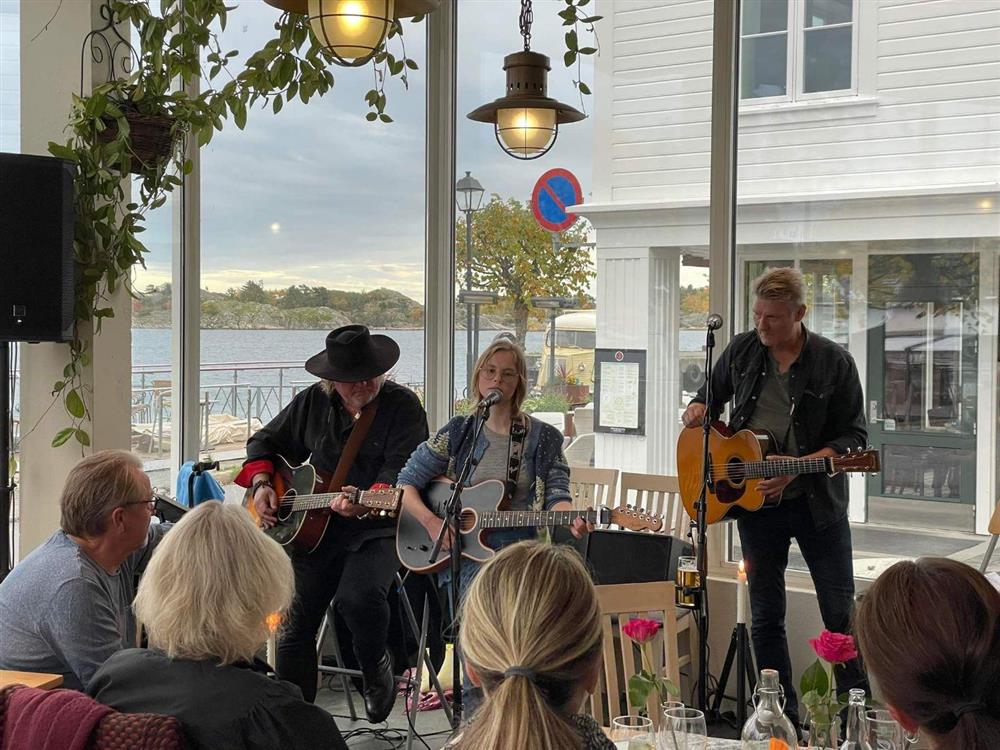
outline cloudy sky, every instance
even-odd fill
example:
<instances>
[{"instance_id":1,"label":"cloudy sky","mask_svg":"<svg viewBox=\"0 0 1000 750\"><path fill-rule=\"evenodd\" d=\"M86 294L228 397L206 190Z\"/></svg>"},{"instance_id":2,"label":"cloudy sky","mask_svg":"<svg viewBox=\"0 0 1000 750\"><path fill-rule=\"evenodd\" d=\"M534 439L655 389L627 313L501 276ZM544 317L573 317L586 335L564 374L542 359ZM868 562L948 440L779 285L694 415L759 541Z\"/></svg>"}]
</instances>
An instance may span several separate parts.
<instances>
[{"instance_id":1,"label":"cloudy sky","mask_svg":"<svg viewBox=\"0 0 1000 750\"><path fill-rule=\"evenodd\" d=\"M423 301L425 134L425 25L405 23L406 52L421 68L411 72L409 91L393 79L386 87L391 124L367 123L363 95L373 84L372 68L332 68L337 83L324 98L289 104L275 117L269 109L251 111L245 132L228 123L202 155L202 286L219 291L255 278L274 288L299 283L357 290L386 286ZM537 161L520 162L499 151L491 126L467 120L464 113L503 94L503 56L521 48L518 0L462 0L459 4L458 177L469 169L488 191L527 200L537 177L548 168L565 167L577 173L586 194L591 189L592 131L590 119L563 128L552 151ZM580 107L570 71L562 64L564 30L556 13L566 5L558 0L536 0L531 48L551 56L550 95ZM3 99L0 105L0 147L16 151L17 0L0 0L0 29ZM221 43L224 50L239 50L241 60L273 36L273 24L280 12L259 0L243 0L231 14ZM170 204L149 217L147 270L138 273L138 288L170 279ZM592 64L583 67L584 80L593 85Z\"/></svg>"}]
</instances>

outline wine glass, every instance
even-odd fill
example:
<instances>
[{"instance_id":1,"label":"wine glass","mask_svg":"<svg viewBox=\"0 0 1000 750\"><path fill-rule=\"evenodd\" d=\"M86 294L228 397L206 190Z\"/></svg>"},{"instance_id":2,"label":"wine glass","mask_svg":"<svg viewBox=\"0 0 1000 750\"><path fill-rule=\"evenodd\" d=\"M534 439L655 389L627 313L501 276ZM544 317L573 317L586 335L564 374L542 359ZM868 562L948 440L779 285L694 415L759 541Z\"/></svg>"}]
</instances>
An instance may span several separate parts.
<instances>
[{"instance_id":1,"label":"wine glass","mask_svg":"<svg viewBox=\"0 0 1000 750\"><path fill-rule=\"evenodd\" d=\"M682 707L667 709L664 714L665 718L665 726L661 734L661 746L663 750L707 750L707 730L704 712L696 709Z\"/></svg>"},{"instance_id":2,"label":"wine glass","mask_svg":"<svg viewBox=\"0 0 1000 750\"><path fill-rule=\"evenodd\" d=\"M662 734L666 731L667 725L666 711L673 708L684 708L684 702L675 700L669 700L660 702L660 712L657 731L657 747L661 750L666 747L665 741Z\"/></svg>"},{"instance_id":3,"label":"wine glass","mask_svg":"<svg viewBox=\"0 0 1000 750\"><path fill-rule=\"evenodd\" d=\"M611 727L610 738L620 750L655 750L653 722L648 717L630 715L613 718Z\"/></svg>"},{"instance_id":4,"label":"wine glass","mask_svg":"<svg viewBox=\"0 0 1000 750\"><path fill-rule=\"evenodd\" d=\"M866 714L867 720L867 734L870 747L876 750L906 750L909 744L915 741L893 717L888 710L868 710Z\"/></svg>"}]
</instances>

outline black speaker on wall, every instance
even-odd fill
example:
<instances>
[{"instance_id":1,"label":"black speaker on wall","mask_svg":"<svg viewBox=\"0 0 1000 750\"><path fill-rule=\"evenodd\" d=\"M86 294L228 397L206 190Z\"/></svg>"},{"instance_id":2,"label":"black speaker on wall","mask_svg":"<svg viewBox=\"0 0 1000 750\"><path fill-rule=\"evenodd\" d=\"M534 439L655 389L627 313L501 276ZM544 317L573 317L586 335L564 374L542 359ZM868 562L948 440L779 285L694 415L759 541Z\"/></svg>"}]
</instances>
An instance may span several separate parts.
<instances>
[{"instance_id":1,"label":"black speaker on wall","mask_svg":"<svg viewBox=\"0 0 1000 750\"><path fill-rule=\"evenodd\" d=\"M0 153L0 304L0 341L63 342L71 340L73 331L74 293L74 267L73 246L75 217L73 203L73 180L75 167L71 162L53 157Z\"/></svg>"},{"instance_id":2,"label":"black speaker on wall","mask_svg":"<svg viewBox=\"0 0 1000 750\"><path fill-rule=\"evenodd\" d=\"M693 547L681 539L665 534L599 529L578 539L572 536L567 527L558 527L553 530L553 542L568 544L576 548L587 563L595 584L602 585L626 583L638 583L675 580L678 557L693 554Z\"/></svg>"}]
</instances>

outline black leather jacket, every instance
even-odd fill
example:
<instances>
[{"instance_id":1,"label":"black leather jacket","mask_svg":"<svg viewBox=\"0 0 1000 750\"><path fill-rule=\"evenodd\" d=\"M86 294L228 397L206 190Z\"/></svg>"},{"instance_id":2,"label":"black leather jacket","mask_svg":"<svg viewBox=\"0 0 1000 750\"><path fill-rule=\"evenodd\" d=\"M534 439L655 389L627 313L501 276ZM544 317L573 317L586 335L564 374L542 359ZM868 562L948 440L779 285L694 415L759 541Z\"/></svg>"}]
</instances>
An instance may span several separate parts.
<instances>
[{"instance_id":1,"label":"black leather jacket","mask_svg":"<svg viewBox=\"0 0 1000 750\"><path fill-rule=\"evenodd\" d=\"M865 447L867 438L864 398L857 368L851 355L840 345L815 333L809 333L803 325L806 340L799 358L790 369L790 386L795 434L800 456L828 447L839 453ZM733 337L713 369L711 417L716 419L731 399L730 427L735 430L743 428L752 416L766 376L767 351L754 330ZM808 474L800 477L814 522L819 529L839 520L846 514L848 505L847 480L845 475ZM705 403L705 388L704 384L691 403Z\"/></svg>"}]
</instances>

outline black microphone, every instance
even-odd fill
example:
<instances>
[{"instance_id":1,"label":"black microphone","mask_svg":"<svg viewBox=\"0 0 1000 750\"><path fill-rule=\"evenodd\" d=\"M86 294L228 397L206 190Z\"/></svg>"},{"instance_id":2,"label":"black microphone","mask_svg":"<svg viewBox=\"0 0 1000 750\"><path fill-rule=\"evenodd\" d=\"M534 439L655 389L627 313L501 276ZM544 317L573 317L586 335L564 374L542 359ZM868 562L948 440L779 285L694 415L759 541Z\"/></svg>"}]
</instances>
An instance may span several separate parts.
<instances>
[{"instance_id":1,"label":"black microphone","mask_svg":"<svg viewBox=\"0 0 1000 750\"><path fill-rule=\"evenodd\" d=\"M500 402L503 397L503 392L497 388L492 388L487 391L480 402L480 407L490 407Z\"/></svg>"},{"instance_id":2,"label":"black microphone","mask_svg":"<svg viewBox=\"0 0 1000 750\"><path fill-rule=\"evenodd\" d=\"M708 330L717 330L721 328L723 324L723 318L718 314L712 313L707 317L706 324Z\"/></svg>"}]
</instances>

